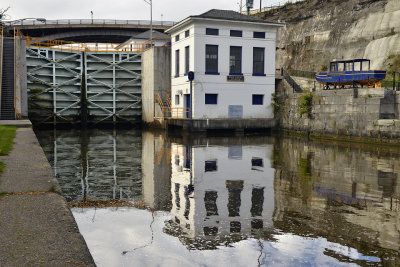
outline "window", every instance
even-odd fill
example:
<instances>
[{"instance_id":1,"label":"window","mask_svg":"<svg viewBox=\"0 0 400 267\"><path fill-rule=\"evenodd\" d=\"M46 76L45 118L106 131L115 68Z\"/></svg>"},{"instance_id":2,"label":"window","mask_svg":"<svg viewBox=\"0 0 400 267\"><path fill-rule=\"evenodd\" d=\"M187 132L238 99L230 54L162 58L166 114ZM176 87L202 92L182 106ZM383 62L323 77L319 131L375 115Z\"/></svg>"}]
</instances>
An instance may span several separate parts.
<instances>
[{"instance_id":1,"label":"window","mask_svg":"<svg viewBox=\"0 0 400 267\"><path fill-rule=\"evenodd\" d=\"M224 183L226 183L226 187L228 190L228 206L227 204L228 210L228 216L231 217L240 216L241 197L241 193L243 189L244 180L228 180Z\"/></svg>"},{"instance_id":2,"label":"window","mask_svg":"<svg viewBox=\"0 0 400 267\"><path fill-rule=\"evenodd\" d=\"M190 55L189 46L186 46L185 49L185 74L186 76L189 71L189 65Z\"/></svg>"},{"instance_id":3,"label":"window","mask_svg":"<svg viewBox=\"0 0 400 267\"><path fill-rule=\"evenodd\" d=\"M251 159L252 167L263 167L263 159L261 158L254 157Z\"/></svg>"},{"instance_id":4,"label":"window","mask_svg":"<svg viewBox=\"0 0 400 267\"><path fill-rule=\"evenodd\" d=\"M217 104L217 98L218 94L205 94L205 104Z\"/></svg>"},{"instance_id":5,"label":"window","mask_svg":"<svg viewBox=\"0 0 400 267\"><path fill-rule=\"evenodd\" d=\"M175 42L178 42L180 38L179 34L175 36Z\"/></svg>"},{"instance_id":6,"label":"window","mask_svg":"<svg viewBox=\"0 0 400 267\"><path fill-rule=\"evenodd\" d=\"M235 221L231 221L230 224L230 232L233 233L240 233L241 229L241 222Z\"/></svg>"},{"instance_id":7,"label":"window","mask_svg":"<svg viewBox=\"0 0 400 267\"><path fill-rule=\"evenodd\" d=\"M230 65L229 74L232 75L242 75L241 65L242 57L242 47L235 46L231 46L230 49Z\"/></svg>"},{"instance_id":8,"label":"window","mask_svg":"<svg viewBox=\"0 0 400 267\"><path fill-rule=\"evenodd\" d=\"M180 185L179 183L175 183L175 203L178 209L180 208L180 198L179 191Z\"/></svg>"},{"instance_id":9,"label":"window","mask_svg":"<svg viewBox=\"0 0 400 267\"><path fill-rule=\"evenodd\" d=\"M190 33L189 29L188 31L187 29L185 32L185 38L189 37Z\"/></svg>"},{"instance_id":10,"label":"window","mask_svg":"<svg viewBox=\"0 0 400 267\"><path fill-rule=\"evenodd\" d=\"M205 237L206 236L216 236L218 232L218 227L204 227L203 229Z\"/></svg>"},{"instance_id":11,"label":"window","mask_svg":"<svg viewBox=\"0 0 400 267\"><path fill-rule=\"evenodd\" d=\"M175 105L179 105L180 103L180 96L179 95L175 95Z\"/></svg>"},{"instance_id":12,"label":"window","mask_svg":"<svg viewBox=\"0 0 400 267\"><path fill-rule=\"evenodd\" d=\"M252 94L252 104L255 105L263 105L263 99L264 95L258 95L254 94L253 96Z\"/></svg>"},{"instance_id":13,"label":"window","mask_svg":"<svg viewBox=\"0 0 400 267\"><path fill-rule=\"evenodd\" d=\"M208 74L217 74L218 76L218 45L206 45L206 66L205 73Z\"/></svg>"},{"instance_id":14,"label":"window","mask_svg":"<svg viewBox=\"0 0 400 267\"><path fill-rule=\"evenodd\" d=\"M218 193L215 191L207 191L205 192L204 201L206 212L206 216L211 216L218 215L218 208L216 202L216 201L218 197Z\"/></svg>"},{"instance_id":15,"label":"window","mask_svg":"<svg viewBox=\"0 0 400 267\"><path fill-rule=\"evenodd\" d=\"M261 48L255 47L253 49L253 75L256 76L265 76L264 71L264 60L265 48Z\"/></svg>"},{"instance_id":16,"label":"window","mask_svg":"<svg viewBox=\"0 0 400 267\"><path fill-rule=\"evenodd\" d=\"M242 37L242 31L238 30L230 30L230 36L233 37Z\"/></svg>"},{"instance_id":17,"label":"window","mask_svg":"<svg viewBox=\"0 0 400 267\"><path fill-rule=\"evenodd\" d=\"M175 53L175 77L179 77L179 50L176 50Z\"/></svg>"},{"instance_id":18,"label":"window","mask_svg":"<svg viewBox=\"0 0 400 267\"><path fill-rule=\"evenodd\" d=\"M252 193L251 204L252 202L251 211L250 209L252 218L253 217L258 216L262 216L263 207L264 201L264 188L254 188L252 189Z\"/></svg>"},{"instance_id":19,"label":"window","mask_svg":"<svg viewBox=\"0 0 400 267\"><path fill-rule=\"evenodd\" d=\"M206 35L219 35L219 29L210 28L206 28Z\"/></svg>"},{"instance_id":20,"label":"window","mask_svg":"<svg viewBox=\"0 0 400 267\"><path fill-rule=\"evenodd\" d=\"M265 32L253 32L253 36L254 38L258 38L265 39Z\"/></svg>"},{"instance_id":21,"label":"window","mask_svg":"<svg viewBox=\"0 0 400 267\"><path fill-rule=\"evenodd\" d=\"M208 172L217 171L217 160L209 160L205 161L205 172Z\"/></svg>"},{"instance_id":22,"label":"window","mask_svg":"<svg viewBox=\"0 0 400 267\"><path fill-rule=\"evenodd\" d=\"M251 228L254 229L262 229L263 227L263 220L259 219L255 219L251 221Z\"/></svg>"}]
</instances>

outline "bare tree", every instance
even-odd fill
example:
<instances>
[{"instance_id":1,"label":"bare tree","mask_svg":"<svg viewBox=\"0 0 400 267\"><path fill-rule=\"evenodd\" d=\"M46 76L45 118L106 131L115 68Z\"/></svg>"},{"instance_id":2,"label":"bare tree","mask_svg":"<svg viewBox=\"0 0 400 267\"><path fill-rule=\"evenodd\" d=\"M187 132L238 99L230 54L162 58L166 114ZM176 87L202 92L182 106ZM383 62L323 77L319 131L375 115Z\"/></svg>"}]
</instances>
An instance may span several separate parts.
<instances>
[{"instance_id":1,"label":"bare tree","mask_svg":"<svg viewBox=\"0 0 400 267\"><path fill-rule=\"evenodd\" d=\"M10 8L11 7L6 7L8 8L0 8L0 21L1 21L8 18L8 14L7 13Z\"/></svg>"}]
</instances>

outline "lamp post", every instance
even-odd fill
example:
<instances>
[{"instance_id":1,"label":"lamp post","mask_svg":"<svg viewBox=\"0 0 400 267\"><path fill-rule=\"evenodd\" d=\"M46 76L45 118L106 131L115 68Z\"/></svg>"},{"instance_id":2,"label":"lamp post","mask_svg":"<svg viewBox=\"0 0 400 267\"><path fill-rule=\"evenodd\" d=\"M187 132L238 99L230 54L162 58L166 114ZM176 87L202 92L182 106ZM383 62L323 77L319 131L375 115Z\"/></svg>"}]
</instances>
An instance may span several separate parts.
<instances>
[{"instance_id":1,"label":"lamp post","mask_svg":"<svg viewBox=\"0 0 400 267\"><path fill-rule=\"evenodd\" d=\"M254 0L246 0L246 4L247 14L249 17L250 13L250 9L254 7L253 6Z\"/></svg>"},{"instance_id":2,"label":"lamp post","mask_svg":"<svg viewBox=\"0 0 400 267\"><path fill-rule=\"evenodd\" d=\"M150 41L152 47L152 30L153 32L152 25L152 0L144 0L146 3L150 5Z\"/></svg>"}]
</instances>

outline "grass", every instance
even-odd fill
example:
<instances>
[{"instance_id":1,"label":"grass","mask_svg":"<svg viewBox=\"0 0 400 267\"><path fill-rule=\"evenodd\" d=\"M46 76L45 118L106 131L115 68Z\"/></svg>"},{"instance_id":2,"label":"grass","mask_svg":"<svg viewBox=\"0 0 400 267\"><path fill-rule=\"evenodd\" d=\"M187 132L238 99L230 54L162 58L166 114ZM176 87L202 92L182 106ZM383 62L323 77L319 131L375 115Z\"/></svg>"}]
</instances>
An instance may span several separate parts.
<instances>
[{"instance_id":1,"label":"grass","mask_svg":"<svg viewBox=\"0 0 400 267\"><path fill-rule=\"evenodd\" d=\"M5 165L3 162L0 162L0 177L2 173L4 171Z\"/></svg>"},{"instance_id":2,"label":"grass","mask_svg":"<svg viewBox=\"0 0 400 267\"><path fill-rule=\"evenodd\" d=\"M11 150L13 146L13 141L16 134L16 127L12 126L0 126L0 155L7 155Z\"/></svg>"},{"instance_id":3,"label":"grass","mask_svg":"<svg viewBox=\"0 0 400 267\"><path fill-rule=\"evenodd\" d=\"M16 133L16 127L12 126L1 126L0 124L0 156L3 155L7 155L11 150L13 146L13 141L15 137ZM3 171L4 171L5 165L4 163L0 161L0 177Z\"/></svg>"}]
</instances>

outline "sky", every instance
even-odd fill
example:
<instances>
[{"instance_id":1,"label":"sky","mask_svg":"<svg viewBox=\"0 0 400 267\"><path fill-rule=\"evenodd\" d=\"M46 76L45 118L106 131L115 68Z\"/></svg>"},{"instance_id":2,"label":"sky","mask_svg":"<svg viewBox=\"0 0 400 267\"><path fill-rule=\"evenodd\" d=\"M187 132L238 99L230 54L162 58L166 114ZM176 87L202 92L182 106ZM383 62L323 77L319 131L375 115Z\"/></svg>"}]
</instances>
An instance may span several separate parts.
<instances>
[{"instance_id":1,"label":"sky","mask_svg":"<svg viewBox=\"0 0 400 267\"><path fill-rule=\"evenodd\" d=\"M148 4L143 0L79 0L70 0L66 1L54 0L0 0L0 9L10 7L8 12L9 20L15 20L25 18L67 19L91 19L91 10L95 19L119 19L148 20L150 17L150 9ZM197 15L205 12L211 9L223 9L239 11L239 4L240 0L201 0L197 1L181 0L153 0L153 20L174 21L179 21L191 15ZM262 6L269 6L278 4L279 2L283 3L289 0L254 0L254 7L259 9L260 1L262 1ZM244 4L247 0L242 0Z\"/></svg>"}]
</instances>

